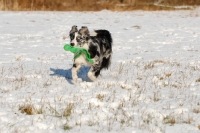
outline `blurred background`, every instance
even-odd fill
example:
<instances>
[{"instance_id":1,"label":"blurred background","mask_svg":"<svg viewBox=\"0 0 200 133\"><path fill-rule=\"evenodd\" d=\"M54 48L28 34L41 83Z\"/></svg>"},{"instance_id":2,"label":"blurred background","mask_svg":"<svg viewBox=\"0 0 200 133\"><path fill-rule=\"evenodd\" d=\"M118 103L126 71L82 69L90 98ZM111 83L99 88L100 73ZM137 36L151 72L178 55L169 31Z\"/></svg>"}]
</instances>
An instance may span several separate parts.
<instances>
[{"instance_id":1,"label":"blurred background","mask_svg":"<svg viewBox=\"0 0 200 133\"><path fill-rule=\"evenodd\" d=\"M0 0L0 10L5 11L56 11L97 11L106 9L108 10L119 11L134 10L138 9L145 10L172 10L176 9L173 7L178 6L196 6L200 5L200 0Z\"/></svg>"}]
</instances>

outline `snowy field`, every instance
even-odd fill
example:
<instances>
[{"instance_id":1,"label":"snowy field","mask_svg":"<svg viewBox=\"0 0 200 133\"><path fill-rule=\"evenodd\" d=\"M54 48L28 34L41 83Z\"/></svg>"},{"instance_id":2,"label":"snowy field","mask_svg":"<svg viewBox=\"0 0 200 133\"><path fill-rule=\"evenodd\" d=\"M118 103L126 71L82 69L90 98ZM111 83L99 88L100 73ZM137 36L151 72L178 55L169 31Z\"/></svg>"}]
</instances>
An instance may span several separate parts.
<instances>
[{"instance_id":1,"label":"snowy field","mask_svg":"<svg viewBox=\"0 0 200 133\"><path fill-rule=\"evenodd\" d=\"M163 11L147 12L143 11L123 12L99 11L101 12L0 12L0 132L3 133L60 133L64 132L83 133L104 132L116 133L200 133L200 8L195 10L179 11ZM112 33L113 39L113 50L112 65L108 70L102 71L101 76L94 82L89 82L86 72L90 69L84 66L78 75L83 81L79 83L74 83L71 78L71 71L73 54L64 50L63 46L70 41L68 35L72 25L83 26L87 26L91 32L95 29L107 29Z\"/></svg>"}]
</instances>

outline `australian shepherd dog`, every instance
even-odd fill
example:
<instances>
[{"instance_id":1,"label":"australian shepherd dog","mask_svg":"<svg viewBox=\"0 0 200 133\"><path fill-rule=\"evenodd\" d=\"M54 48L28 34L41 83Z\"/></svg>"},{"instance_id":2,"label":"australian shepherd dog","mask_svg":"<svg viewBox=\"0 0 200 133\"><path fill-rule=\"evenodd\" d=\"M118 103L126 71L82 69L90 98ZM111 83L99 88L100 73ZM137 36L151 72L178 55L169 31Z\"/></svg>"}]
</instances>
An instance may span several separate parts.
<instances>
[{"instance_id":1,"label":"australian shepherd dog","mask_svg":"<svg viewBox=\"0 0 200 133\"><path fill-rule=\"evenodd\" d=\"M112 47L112 37L110 32L106 30L95 30L93 36L91 35L87 27L83 26L78 30L77 26L72 26L72 28L70 32L69 31L70 41L70 45L73 46L77 46L85 48L90 53L90 57L94 60L94 63L88 62L86 59L84 54L75 59L74 60L73 66L72 69L72 78L75 82L79 80L80 80L77 75L78 72L83 64L85 66L90 66L90 69L88 73L88 77L93 81L95 81L98 76L100 75L100 71L103 69L108 69L111 63Z\"/></svg>"}]
</instances>

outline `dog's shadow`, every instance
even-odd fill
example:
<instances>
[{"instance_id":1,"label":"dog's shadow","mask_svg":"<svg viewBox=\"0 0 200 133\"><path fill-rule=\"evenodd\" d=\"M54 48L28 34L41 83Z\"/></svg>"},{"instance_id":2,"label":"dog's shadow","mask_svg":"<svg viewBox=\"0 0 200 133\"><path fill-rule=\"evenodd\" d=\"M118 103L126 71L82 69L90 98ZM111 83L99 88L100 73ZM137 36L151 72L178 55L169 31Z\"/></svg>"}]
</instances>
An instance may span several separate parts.
<instances>
[{"instance_id":1,"label":"dog's shadow","mask_svg":"<svg viewBox=\"0 0 200 133\"><path fill-rule=\"evenodd\" d=\"M50 72L51 71L54 73L49 75L52 76L66 77L64 78L71 84L73 84L72 79L72 69L64 70L65 69L60 69L50 68ZM90 69L90 67L88 67L82 66L79 72L78 73L78 78L81 78L82 80L83 81L90 82L92 81L88 78L87 74Z\"/></svg>"}]
</instances>

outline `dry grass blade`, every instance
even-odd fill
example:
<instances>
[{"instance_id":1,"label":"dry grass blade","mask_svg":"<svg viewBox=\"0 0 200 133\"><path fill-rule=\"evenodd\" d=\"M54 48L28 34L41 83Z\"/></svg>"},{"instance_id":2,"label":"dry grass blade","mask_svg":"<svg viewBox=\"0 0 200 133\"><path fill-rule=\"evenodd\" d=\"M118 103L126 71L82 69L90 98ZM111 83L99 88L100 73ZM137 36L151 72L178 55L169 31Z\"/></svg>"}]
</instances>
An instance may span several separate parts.
<instances>
[{"instance_id":1,"label":"dry grass blade","mask_svg":"<svg viewBox=\"0 0 200 133\"><path fill-rule=\"evenodd\" d=\"M63 117L64 115L67 119L72 113L72 111L74 107L74 104L72 103L68 103L66 108L65 109L63 113Z\"/></svg>"}]
</instances>

